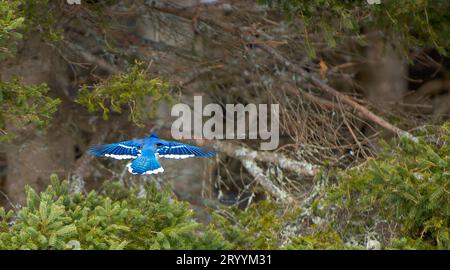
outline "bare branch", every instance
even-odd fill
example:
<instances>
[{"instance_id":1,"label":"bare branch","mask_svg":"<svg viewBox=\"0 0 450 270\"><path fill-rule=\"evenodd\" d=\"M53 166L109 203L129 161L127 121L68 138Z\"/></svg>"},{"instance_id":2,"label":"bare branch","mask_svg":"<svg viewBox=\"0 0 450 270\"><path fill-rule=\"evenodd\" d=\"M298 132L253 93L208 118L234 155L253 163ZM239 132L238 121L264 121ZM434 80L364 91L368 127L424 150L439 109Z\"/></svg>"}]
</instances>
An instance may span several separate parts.
<instances>
[{"instance_id":1,"label":"bare branch","mask_svg":"<svg viewBox=\"0 0 450 270\"><path fill-rule=\"evenodd\" d=\"M90 53L85 49L75 44L69 42L65 42L66 45L74 52L78 54L88 62L94 64L99 67L107 71L112 74L115 74L122 73L121 69L109 63L103 59L96 56Z\"/></svg>"},{"instance_id":2,"label":"bare branch","mask_svg":"<svg viewBox=\"0 0 450 270\"><path fill-rule=\"evenodd\" d=\"M236 158L240 160L249 159L276 164L281 168L306 176L312 176L316 175L320 167L306 162L302 162L291 159L281 154L271 152L263 151L257 151L250 149L246 147L240 146L233 143L220 141L214 141L214 148L221 152L225 153L229 156Z\"/></svg>"},{"instance_id":3,"label":"bare branch","mask_svg":"<svg viewBox=\"0 0 450 270\"><path fill-rule=\"evenodd\" d=\"M287 68L292 71L300 75L306 79L310 79L312 83L324 91L332 95L340 101L345 104L350 106L358 112L362 117L375 123L387 130L399 136L408 135L409 133L400 129L397 127L391 124L379 116L376 115L370 111L365 107L356 102L353 98L342 93L333 88L320 79L313 75L308 72L302 68L292 63L287 59L283 57L280 53L271 47L264 44L255 44L260 48L268 53Z\"/></svg>"},{"instance_id":4,"label":"bare branch","mask_svg":"<svg viewBox=\"0 0 450 270\"><path fill-rule=\"evenodd\" d=\"M229 156L240 160L245 169L254 177L255 181L271 194L284 202L289 203L294 202L294 199L284 191L272 183L272 181L266 177L262 169L257 165L256 161L266 162L276 164L281 168L292 171L305 176L315 176L319 170L319 166L304 162L293 160L283 155L271 152L256 151L233 143L220 141L215 141L212 146L217 150ZM197 139L197 144L203 144L203 141Z\"/></svg>"},{"instance_id":5,"label":"bare branch","mask_svg":"<svg viewBox=\"0 0 450 270\"><path fill-rule=\"evenodd\" d=\"M317 77L291 62L283 56L275 49L269 46L264 43L260 42L253 36L249 30L244 30L232 24L225 23L206 16L196 14L191 10L187 8L180 9L167 6L153 7L158 11L171 14L188 19L195 18L210 25L218 27L227 32L239 37L261 49L273 57L277 61L284 65L289 70L311 81L316 86L322 90L330 94L343 103L351 107L363 117L367 120L374 122L383 128L399 136L405 135L412 138L412 135L391 124L382 118L358 103L352 98L336 90Z\"/></svg>"},{"instance_id":6,"label":"bare branch","mask_svg":"<svg viewBox=\"0 0 450 270\"><path fill-rule=\"evenodd\" d=\"M289 203L294 201L292 197L291 197L285 192L272 183L265 175L263 171L256 163L253 159L247 158L242 158L241 160L242 164L246 169L254 178L256 182L260 184L263 188L277 198L285 202Z\"/></svg>"}]
</instances>

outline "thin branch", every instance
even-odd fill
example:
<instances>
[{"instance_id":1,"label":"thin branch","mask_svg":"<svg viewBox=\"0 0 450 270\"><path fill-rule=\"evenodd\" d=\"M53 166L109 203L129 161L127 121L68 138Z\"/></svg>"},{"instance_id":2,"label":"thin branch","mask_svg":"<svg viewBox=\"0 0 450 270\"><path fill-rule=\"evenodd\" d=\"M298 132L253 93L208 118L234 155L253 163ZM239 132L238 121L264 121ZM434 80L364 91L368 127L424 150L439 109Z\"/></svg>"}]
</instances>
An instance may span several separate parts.
<instances>
[{"instance_id":1,"label":"thin branch","mask_svg":"<svg viewBox=\"0 0 450 270\"><path fill-rule=\"evenodd\" d=\"M75 44L69 42L65 42L65 43L69 49L78 54L88 62L94 64L99 67L107 71L112 74L115 74L122 73L121 69L109 63L103 59L92 54L85 49Z\"/></svg>"},{"instance_id":2,"label":"thin branch","mask_svg":"<svg viewBox=\"0 0 450 270\"><path fill-rule=\"evenodd\" d=\"M302 94L305 99L324 108L328 110L339 110L340 106L334 102L316 96L305 91L302 91ZM299 90L293 86L287 83L283 85L283 89L288 93L292 95L298 95Z\"/></svg>"},{"instance_id":3,"label":"thin branch","mask_svg":"<svg viewBox=\"0 0 450 270\"><path fill-rule=\"evenodd\" d=\"M263 171L256 163L253 159L247 158L242 158L241 161L242 164L250 174L254 177L255 181L261 185L264 189L273 195L277 198L285 202L289 203L294 201L292 197L291 197L285 192L272 183L272 181L266 177Z\"/></svg>"},{"instance_id":4,"label":"thin branch","mask_svg":"<svg viewBox=\"0 0 450 270\"><path fill-rule=\"evenodd\" d=\"M266 162L276 164L282 168L288 170L307 176L313 176L317 174L320 167L309 163L293 160L283 155L271 152L256 151L233 143L220 141L215 141L212 146L217 150L229 156L240 160L245 169L254 177L255 181L271 194L284 202L290 203L294 201L292 197L275 185L270 179L266 177L262 169L257 165L256 161ZM196 143L202 144L201 140Z\"/></svg>"},{"instance_id":5,"label":"thin branch","mask_svg":"<svg viewBox=\"0 0 450 270\"><path fill-rule=\"evenodd\" d=\"M278 51L264 43L258 42L252 34L250 29L245 30L232 24L222 22L206 16L200 15L187 8L174 8L168 5L160 5L153 8L161 12L167 13L191 20L194 16L199 20L213 26L219 27L224 31L239 37L261 49L270 55L289 70L300 75L305 79L309 79L313 84L322 90L332 95L342 103L350 106L364 118L377 124L387 130L399 136L405 135L412 138L412 135L391 124L382 118L358 103L352 98L338 91L327 84L323 81L299 66L294 64L284 57Z\"/></svg>"},{"instance_id":6,"label":"thin branch","mask_svg":"<svg viewBox=\"0 0 450 270\"><path fill-rule=\"evenodd\" d=\"M320 79L313 75L308 72L302 68L292 63L284 57L277 51L271 47L264 44L257 44L256 46L268 53L287 68L293 72L298 74L302 76L303 78L311 80L312 83L324 91L332 95L337 99L343 103L350 106L356 111L364 118L377 124L387 130L399 136L406 135L412 136L408 132L404 131L397 127L391 124L379 116L376 115L369 110L365 107L356 102L353 98L342 93L333 88Z\"/></svg>"},{"instance_id":7,"label":"thin branch","mask_svg":"<svg viewBox=\"0 0 450 270\"><path fill-rule=\"evenodd\" d=\"M71 191L75 193L80 192L84 189L85 183L84 179L88 174L87 168L94 158L93 156L86 152L75 162L74 169L70 178L71 182ZM105 121L101 121L97 128L97 132L94 137L91 141L91 145L96 145L100 144L104 142L108 134L117 130L122 124L127 117L123 112L122 114L111 119L112 125ZM112 74L118 74L123 72L120 68L113 65L98 57L93 55L77 45L67 42L66 43L70 49L77 53L89 63L93 63L108 71Z\"/></svg>"},{"instance_id":8,"label":"thin branch","mask_svg":"<svg viewBox=\"0 0 450 270\"><path fill-rule=\"evenodd\" d=\"M416 103L422 99L435 95L444 90L450 89L450 80L445 80L438 79L430 81L429 81L425 83L421 86L415 91L411 94L405 96L406 101L412 103Z\"/></svg>"},{"instance_id":9,"label":"thin branch","mask_svg":"<svg viewBox=\"0 0 450 270\"><path fill-rule=\"evenodd\" d=\"M281 154L265 151L256 151L246 147L238 145L234 143L227 142L221 141L214 141L213 147L219 151L224 153L232 157L236 158L240 160L245 159L250 159L276 164L281 168L306 176L312 176L316 175L320 167L306 162L302 162L291 159Z\"/></svg>"}]
</instances>

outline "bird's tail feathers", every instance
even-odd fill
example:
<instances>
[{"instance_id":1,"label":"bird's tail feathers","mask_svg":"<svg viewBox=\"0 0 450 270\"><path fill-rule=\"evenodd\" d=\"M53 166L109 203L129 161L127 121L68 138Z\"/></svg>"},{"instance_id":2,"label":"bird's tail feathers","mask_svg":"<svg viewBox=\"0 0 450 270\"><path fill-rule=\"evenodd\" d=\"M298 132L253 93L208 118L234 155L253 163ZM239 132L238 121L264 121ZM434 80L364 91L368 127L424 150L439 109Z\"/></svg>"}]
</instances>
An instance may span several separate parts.
<instances>
[{"instance_id":1,"label":"bird's tail feathers","mask_svg":"<svg viewBox=\"0 0 450 270\"><path fill-rule=\"evenodd\" d=\"M155 174L163 172L164 170L154 156L152 157L144 156L140 156L131 162L127 164L128 171L133 174Z\"/></svg>"}]
</instances>

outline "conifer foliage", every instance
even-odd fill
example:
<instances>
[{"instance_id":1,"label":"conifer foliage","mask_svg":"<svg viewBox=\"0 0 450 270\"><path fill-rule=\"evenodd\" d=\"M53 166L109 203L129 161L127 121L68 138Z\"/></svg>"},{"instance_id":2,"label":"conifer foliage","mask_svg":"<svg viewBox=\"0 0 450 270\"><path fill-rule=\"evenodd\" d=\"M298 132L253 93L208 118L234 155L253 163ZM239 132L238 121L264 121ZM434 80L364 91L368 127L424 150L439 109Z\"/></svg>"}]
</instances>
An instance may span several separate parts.
<instances>
[{"instance_id":1,"label":"conifer foliage","mask_svg":"<svg viewBox=\"0 0 450 270\"><path fill-rule=\"evenodd\" d=\"M226 248L226 243L218 233L207 228L193 219L193 212L186 203L172 199L170 190L158 191L155 185L148 184L141 190L128 190L116 183L106 184L103 194L92 191L86 195L81 193L69 194L69 185L67 181L60 182L55 174L51 178L51 184L46 190L38 195L32 188L26 188L27 200L25 205L16 211L7 211L0 207L0 249L201 249L205 248L212 249Z\"/></svg>"},{"instance_id":2,"label":"conifer foliage","mask_svg":"<svg viewBox=\"0 0 450 270\"><path fill-rule=\"evenodd\" d=\"M188 203L178 201L168 187L160 191L153 182L130 189L117 182L105 182L101 192L70 193L68 181L60 181L56 175L51 175L51 185L39 195L31 188L26 188L27 200L24 206L10 211L0 208L0 249L365 249L377 242L382 249L450 249L450 243L450 169L450 123L440 127L424 128L416 133L417 141L406 138L385 145L385 149L378 158L371 160L357 168L324 174L319 177L325 180L316 198L307 205L287 207L271 199L252 204L244 209L236 207L211 210L212 222L206 225L195 220L193 212Z\"/></svg>"}]
</instances>

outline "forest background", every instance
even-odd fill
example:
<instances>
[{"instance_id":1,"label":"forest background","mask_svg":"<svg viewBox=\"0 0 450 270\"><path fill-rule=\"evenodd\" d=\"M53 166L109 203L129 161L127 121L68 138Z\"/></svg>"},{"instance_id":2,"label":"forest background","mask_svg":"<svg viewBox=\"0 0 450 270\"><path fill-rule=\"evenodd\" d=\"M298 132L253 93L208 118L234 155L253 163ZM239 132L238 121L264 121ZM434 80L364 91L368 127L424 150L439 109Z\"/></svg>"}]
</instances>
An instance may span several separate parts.
<instances>
[{"instance_id":1,"label":"forest background","mask_svg":"<svg viewBox=\"0 0 450 270\"><path fill-rule=\"evenodd\" d=\"M57 0L0 0L0 204L0 249L361 249L449 249L450 245L450 58L450 2L445 0L366 1L322 0L197 1ZM90 145L114 142L145 136L151 130L170 140L171 106L179 102L191 104L195 95L202 95L204 103L231 104L280 104L280 147L274 151L258 151L259 140L191 141L186 142L214 147L220 154L213 160L164 161L165 173L157 176L131 176L122 162L93 158L86 151Z\"/></svg>"}]
</instances>

